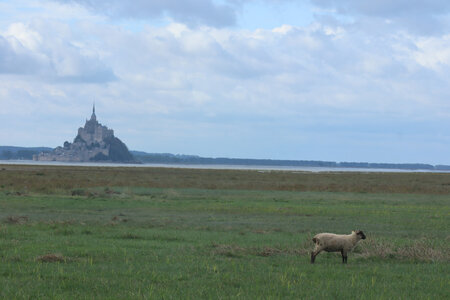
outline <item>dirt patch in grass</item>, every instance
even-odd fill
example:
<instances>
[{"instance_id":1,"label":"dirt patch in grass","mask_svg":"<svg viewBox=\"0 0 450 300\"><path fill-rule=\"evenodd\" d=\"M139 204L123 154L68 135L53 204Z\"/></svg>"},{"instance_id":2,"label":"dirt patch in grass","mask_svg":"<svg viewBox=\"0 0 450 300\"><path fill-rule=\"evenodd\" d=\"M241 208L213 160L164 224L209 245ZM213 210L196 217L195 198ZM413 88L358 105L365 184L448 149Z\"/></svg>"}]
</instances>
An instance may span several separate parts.
<instances>
[{"instance_id":1,"label":"dirt patch in grass","mask_svg":"<svg viewBox=\"0 0 450 300\"><path fill-rule=\"evenodd\" d=\"M22 260L21 256L17 255L15 255L10 257L7 259L11 262L22 262Z\"/></svg>"},{"instance_id":2,"label":"dirt patch in grass","mask_svg":"<svg viewBox=\"0 0 450 300\"><path fill-rule=\"evenodd\" d=\"M83 188L75 188L70 190L70 194L71 196L92 197L107 197L118 196L122 195L122 193L113 189L109 187L106 187L100 190L101 189L91 188L87 188L89 189Z\"/></svg>"},{"instance_id":3,"label":"dirt patch in grass","mask_svg":"<svg viewBox=\"0 0 450 300\"><path fill-rule=\"evenodd\" d=\"M212 253L215 255L220 255L230 257L241 257L247 255L261 256L266 257L278 255L292 255L296 256L301 255L306 255L310 251L303 248L275 247L268 246L258 247L243 247L236 245L216 244L212 244Z\"/></svg>"},{"instance_id":4,"label":"dirt patch in grass","mask_svg":"<svg viewBox=\"0 0 450 300\"><path fill-rule=\"evenodd\" d=\"M259 249L256 251L256 255L266 257L271 256L278 255L283 253L283 250L278 248L270 247L266 246L261 249Z\"/></svg>"},{"instance_id":5,"label":"dirt patch in grass","mask_svg":"<svg viewBox=\"0 0 450 300\"><path fill-rule=\"evenodd\" d=\"M249 252L246 248L241 247L237 245L217 244L213 243L212 246L213 249L211 254L218 255L229 257L241 257Z\"/></svg>"},{"instance_id":6,"label":"dirt patch in grass","mask_svg":"<svg viewBox=\"0 0 450 300\"><path fill-rule=\"evenodd\" d=\"M54 233L57 235L61 235L66 236L73 235L75 234L75 230L74 230L70 228L58 228L56 229L55 229Z\"/></svg>"},{"instance_id":7,"label":"dirt patch in grass","mask_svg":"<svg viewBox=\"0 0 450 300\"><path fill-rule=\"evenodd\" d=\"M11 224L22 225L27 223L29 219L28 216L8 216L4 221L5 224Z\"/></svg>"},{"instance_id":8,"label":"dirt patch in grass","mask_svg":"<svg viewBox=\"0 0 450 300\"><path fill-rule=\"evenodd\" d=\"M119 192L108 187L104 188L104 193L108 195L121 195L121 192Z\"/></svg>"},{"instance_id":9,"label":"dirt patch in grass","mask_svg":"<svg viewBox=\"0 0 450 300\"><path fill-rule=\"evenodd\" d=\"M132 233L128 233L124 234L118 237L121 239L126 239L139 240L144 238L140 236Z\"/></svg>"},{"instance_id":10,"label":"dirt patch in grass","mask_svg":"<svg viewBox=\"0 0 450 300\"><path fill-rule=\"evenodd\" d=\"M36 261L46 263L63 263L68 261L68 258L64 257L62 254L58 253L51 253L53 254L48 254L36 257Z\"/></svg>"},{"instance_id":11,"label":"dirt patch in grass","mask_svg":"<svg viewBox=\"0 0 450 300\"><path fill-rule=\"evenodd\" d=\"M125 222L125 223L129 221L129 219L128 218L124 218L121 216L125 216L123 214L119 214L119 215L112 217L111 221L115 223L120 222Z\"/></svg>"},{"instance_id":12,"label":"dirt patch in grass","mask_svg":"<svg viewBox=\"0 0 450 300\"><path fill-rule=\"evenodd\" d=\"M57 228L57 226L62 225L73 225L79 223L75 220L71 219L72 220L50 220L42 222L43 224L52 225L53 225L53 228Z\"/></svg>"},{"instance_id":13,"label":"dirt patch in grass","mask_svg":"<svg viewBox=\"0 0 450 300\"><path fill-rule=\"evenodd\" d=\"M70 193L71 193L72 196L88 196L88 194L86 190L84 189L78 188L76 189L72 189Z\"/></svg>"}]
</instances>

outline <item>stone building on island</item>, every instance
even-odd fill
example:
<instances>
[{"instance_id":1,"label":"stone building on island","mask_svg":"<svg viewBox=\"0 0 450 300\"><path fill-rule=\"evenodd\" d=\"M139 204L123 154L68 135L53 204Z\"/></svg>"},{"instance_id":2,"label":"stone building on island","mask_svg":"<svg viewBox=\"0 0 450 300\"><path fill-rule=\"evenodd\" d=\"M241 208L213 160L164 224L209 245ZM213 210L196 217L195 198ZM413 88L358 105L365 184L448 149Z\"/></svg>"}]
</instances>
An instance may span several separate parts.
<instances>
[{"instance_id":1,"label":"stone building on island","mask_svg":"<svg viewBox=\"0 0 450 300\"><path fill-rule=\"evenodd\" d=\"M94 104L91 118L87 120L84 126L78 129L78 133L73 142L74 143L64 142L64 146L60 146L49 152L43 152L33 157L34 160L41 161L53 161L76 162L96 162L94 161L131 163L136 162L127 147L121 140L114 136L114 131L98 122L95 112L95 106Z\"/></svg>"}]
</instances>

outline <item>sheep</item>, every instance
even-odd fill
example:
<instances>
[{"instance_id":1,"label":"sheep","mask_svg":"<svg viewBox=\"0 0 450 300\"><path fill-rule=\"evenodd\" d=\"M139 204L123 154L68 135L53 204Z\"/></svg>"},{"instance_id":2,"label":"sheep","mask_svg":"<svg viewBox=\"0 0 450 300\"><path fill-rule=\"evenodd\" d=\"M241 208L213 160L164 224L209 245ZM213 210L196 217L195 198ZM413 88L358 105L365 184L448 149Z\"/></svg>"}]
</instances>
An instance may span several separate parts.
<instances>
[{"instance_id":1,"label":"sheep","mask_svg":"<svg viewBox=\"0 0 450 300\"><path fill-rule=\"evenodd\" d=\"M366 239L365 235L361 230L357 230L348 235L341 235L330 233L320 233L314 236L312 240L315 244L315 249L311 253L311 263L313 264L317 255L324 250L328 252L336 252L340 251L342 256L342 262L347 264L347 253L351 251L361 239Z\"/></svg>"}]
</instances>

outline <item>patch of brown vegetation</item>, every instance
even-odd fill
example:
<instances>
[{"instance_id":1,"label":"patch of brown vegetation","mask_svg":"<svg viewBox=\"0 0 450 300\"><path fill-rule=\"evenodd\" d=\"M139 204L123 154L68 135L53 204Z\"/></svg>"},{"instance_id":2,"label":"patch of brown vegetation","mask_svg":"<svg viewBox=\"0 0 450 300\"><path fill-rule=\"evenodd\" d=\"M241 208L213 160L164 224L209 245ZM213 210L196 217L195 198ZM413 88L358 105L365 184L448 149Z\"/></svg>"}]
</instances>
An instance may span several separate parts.
<instances>
[{"instance_id":1,"label":"patch of brown vegetation","mask_svg":"<svg viewBox=\"0 0 450 300\"><path fill-rule=\"evenodd\" d=\"M131 239L133 240L142 239L144 238L140 236L132 233L127 233L120 236L121 239Z\"/></svg>"},{"instance_id":2,"label":"patch of brown vegetation","mask_svg":"<svg viewBox=\"0 0 450 300\"><path fill-rule=\"evenodd\" d=\"M54 225L70 225L77 224L78 222L72 219L70 220L51 220L42 222L43 224Z\"/></svg>"},{"instance_id":3,"label":"patch of brown vegetation","mask_svg":"<svg viewBox=\"0 0 450 300\"><path fill-rule=\"evenodd\" d=\"M104 193L108 195L120 195L121 193L114 190L108 187L107 186L104 190Z\"/></svg>"},{"instance_id":4,"label":"patch of brown vegetation","mask_svg":"<svg viewBox=\"0 0 450 300\"><path fill-rule=\"evenodd\" d=\"M29 166L7 165L8 172L0 172L0 182L14 191L26 190L30 192L42 192L42 187L47 187L46 193L54 193L62 191L75 196L91 196L91 188L108 187L101 192L102 196L118 193L110 187L122 187L127 186L140 187L169 188L173 189L182 188L230 189L263 190L314 191L379 193L410 193L433 194L450 194L450 173L431 173L423 172L399 173L389 172L385 173L331 172L322 173L279 171L260 172L256 170L218 170L146 167L138 168L115 168L101 167L97 168L72 166ZM176 197L172 190L168 190L168 197ZM43 172L46 176L35 176L36 172Z\"/></svg>"},{"instance_id":5,"label":"patch of brown vegetation","mask_svg":"<svg viewBox=\"0 0 450 300\"><path fill-rule=\"evenodd\" d=\"M240 257L246 255L251 255L267 257L271 256L280 255L296 255L294 256L309 254L309 250L302 248L294 248L272 247L268 246L258 247L242 247L237 245L217 244L212 244L213 250L213 254L217 255L221 255L229 257Z\"/></svg>"},{"instance_id":6,"label":"patch of brown vegetation","mask_svg":"<svg viewBox=\"0 0 450 300\"><path fill-rule=\"evenodd\" d=\"M269 231L260 229L255 229L257 230L253 230L252 232L258 234L266 234L270 233Z\"/></svg>"},{"instance_id":7,"label":"patch of brown vegetation","mask_svg":"<svg viewBox=\"0 0 450 300\"><path fill-rule=\"evenodd\" d=\"M413 241L410 245L396 246L391 242L381 241L374 239L365 241L363 245L358 245L353 252L353 256L368 259L372 258L387 259L410 260L427 262L446 261L450 261L450 249L446 248L437 248L432 246L430 240L424 238ZM238 245L228 244L214 244L212 246L214 255L220 255L230 257L241 257L247 255L252 255L266 257L281 255L304 256L308 257L312 249L310 243L305 243L296 247L284 247L280 246L276 247L271 246L255 247L242 247Z\"/></svg>"},{"instance_id":8,"label":"patch of brown vegetation","mask_svg":"<svg viewBox=\"0 0 450 300\"><path fill-rule=\"evenodd\" d=\"M9 216L5 219L4 223L9 224L23 225L23 224L27 223L29 219L28 216Z\"/></svg>"},{"instance_id":9,"label":"patch of brown vegetation","mask_svg":"<svg viewBox=\"0 0 450 300\"><path fill-rule=\"evenodd\" d=\"M25 192L21 191L6 191L5 193L6 195L19 196L25 196L26 194Z\"/></svg>"},{"instance_id":10,"label":"patch of brown vegetation","mask_svg":"<svg viewBox=\"0 0 450 300\"><path fill-rule=\"evenodd\" d=\"M300 256L305 255L310 253L310 250L302 247L294 248L272 247L264 246L264 247L260 249L256 249L256 255L261 256L268 257L266 256L283 255L291 255Z\"/></svg>"},{"instance_id":11,"label":"patch of brown vegetation","mask_svg":"<svg viewBox=\"0 0 450 300\"><path fill-rule=\"evenodd\" d=\"M413 241L410 245L396 246L389 242L385 241L378 241L374 239L365 241L363 245L357 249L357 255L367 258L377 258L388 259L388 258L404 260L412 260L429 262L440 261L450 261L450 249L446 249L444 248L440 249L432 246L430 241L424 238Z\"/></svg>"},{"instance_id":12,"label":"patch of brown vegetation","mask_svg":"<svg viewBox=\"0 0 450 300\"><path fill-rule=\"evenodd\" d=\"M270 256L276 255L282 253L283 251L281 249L269 247L266 246L261 249L257 251L256 255L265 257Z\"/></svg>"},{"instance_id":13,"label":"patch of brown vegetation","mask_svg":"<svg viewBox=\"0 0 450 300\"><path fill-rule=\"evenodd\" d=\"M217 244L213 243L212 245L213 249L213 254L216 255L220 255L230 257L239 257L247 253L247 249L241 247L237 245Z\"/></svg>"},{"instance_id":14,"label":"patch of brown vegetation","mask_svg":"<svg viewBox=\"0 0 450 300\"><path fill-rule=\"evenodd\" d=\"M60 262L65 262L68 260L62 254L56 253L57 254L53 253L54 254L48 254L40 256L36 258L36 261L41 262L52 263L57 262L62 263Z\"/></svg>"},{"instance_id":15,"label":"patch of brown vegetation","mask_svg":"<svg viewBox=\"0 0 450 300\"><path fill-rule=\"evenodd\" d=\"M399 256L403 258L408 259L424 261L450 261L449 253L444 250L436 249L430 247L424 244L418 243L414 245L401 248L397 251Z\"/></svg>"},{"instance_id":16,"label":"patch of brown vegetation","mask_svg":"<svg viewBox=\"0 0 450 300\"><path fill-rule=\"evenodd\" d=\"M111 223L117 224L119 222L123 222L125 223L129 221L129 219L127 218L123 218L119 216L125 216L122 214L118 214L120 215L113 216L111 220Z\"/></svg>"}]
</instances>

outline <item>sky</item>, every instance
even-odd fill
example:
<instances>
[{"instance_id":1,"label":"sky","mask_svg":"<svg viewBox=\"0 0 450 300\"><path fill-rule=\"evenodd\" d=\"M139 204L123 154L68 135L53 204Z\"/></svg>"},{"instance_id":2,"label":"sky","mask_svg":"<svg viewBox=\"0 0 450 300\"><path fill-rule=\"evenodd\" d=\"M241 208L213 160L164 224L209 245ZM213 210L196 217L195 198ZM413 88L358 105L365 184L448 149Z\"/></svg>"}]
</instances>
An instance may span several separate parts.
<instances>
[{"instance_id":1,"label":"sky","mask_svg":"<svg viewBox=\"0 0 450 300\"><path fill-rule=\"evenodd\" d=\"M130 149L155 153L187 154L215 157L407 163L450 164L450 1L446 0L179 0L0 0L0 145L56 147L74 139L78 129L90 117L94 101L98 120L110 128Z\"/></svg>"}]
</instances>

